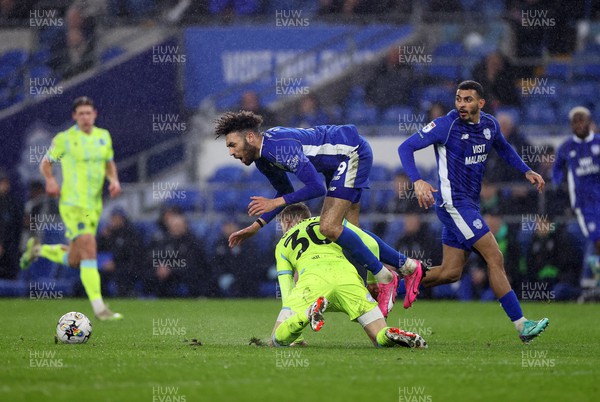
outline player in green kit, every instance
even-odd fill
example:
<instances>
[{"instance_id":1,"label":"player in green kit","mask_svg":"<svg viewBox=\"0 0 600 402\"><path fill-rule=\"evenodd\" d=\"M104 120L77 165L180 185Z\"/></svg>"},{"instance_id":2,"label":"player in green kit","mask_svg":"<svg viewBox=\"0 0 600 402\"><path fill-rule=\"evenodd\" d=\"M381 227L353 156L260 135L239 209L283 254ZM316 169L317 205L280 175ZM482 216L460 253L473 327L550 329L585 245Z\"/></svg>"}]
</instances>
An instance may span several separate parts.
<instances>
[{"instance_id":1,"label":"player in green kit","mask_svg":"<svg viewBox=\"0 0 600 402\"><path fill-rule=\"evenodd\" d=\"M95 236L102 209L102 191L105 179L109 181L109 191L111 198L119 195L121 189L113 156L112 140L109 131L94 126L97 113L93 101L87 97L80 97L74 100L72 116L76 124L55 136L51 146L40 165L40 170L46 181L46 192L53 197L60 196L59 211L66 228L66 237L71 241L71 245L40 245L36 238L30 238L20 262L21 269L27 269L36 258L42 257L61 264L80 269L80 278L93 308L94 313L99 320L114 320L123 319L121 314L110 311L104 303L101 292L101 285L97 262L97 248ZM55 163L61 163L63 181L60 187L53 174L52 168Z\"/></svg>"},{"instance_id":2,"label":"player in green kit","mask_svg":"<svg viewBox=\"0 0 600 402\"><path fill-rule=\"evenodd\" d=\"M397 345L413 348L427 348L426 342L417 334L388 326L377 302L373 299L355 268L346 258L341 247L320 234L320 217L310 218L310 210L303 204L291 204L281 212L280 219L284 234L276 247L277 271L282 300L282 308L277 320L271 340L273 346L286 346L302 343L301 335L304 328L310 323L312 330L319 331L324 324L323 315L326 309L346 313L351 320L359 322L375 346L386 347ZM391 252L391 248L375 236L371 236L352 224L345 221L344 225L358 235L375 255L385 263L397 268L407 279L416 272L417 262L395 251ZM391 260L390 255L395 255L395 261ZM295 275L298 280L294 286Z\"/></svg>"}]
</instances>

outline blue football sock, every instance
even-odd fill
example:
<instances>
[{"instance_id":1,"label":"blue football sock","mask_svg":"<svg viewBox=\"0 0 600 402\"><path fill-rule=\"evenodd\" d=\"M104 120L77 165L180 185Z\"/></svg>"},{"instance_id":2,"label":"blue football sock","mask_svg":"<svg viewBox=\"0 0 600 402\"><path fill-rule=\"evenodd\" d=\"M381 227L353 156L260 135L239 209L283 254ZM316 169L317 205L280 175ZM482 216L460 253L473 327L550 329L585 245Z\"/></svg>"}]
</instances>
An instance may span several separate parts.
<instances>
[{"instance_id":1,"label":"blue football sock","mask_svg":"<svg viewBox=\"0 0 600 402\"><path fill-rule=\"evenodd\" d=\"M375 275L382 269L383 265L364 243L356 233L344 226L342 232L335 242L353 257L356 262L373 273Z\"/></svg>"},{"instance_id":2,"label":"blue football sock","mask_svg":"<svg viewBox=\"0 0 600 402\"><path fill-rule=\"evenodd\" d=\"M511 290L501 298L499 300L504 310L512 322L516 321L523 317L522 309L515 293L513 290Z\"/></svg>"},{"instance_id":3,"label":"blue football sock","mask_svg":"<svg viewBox=\"0 0 600 402\"><path fill-rule=\"evenodd\" d=\"M386 243L379 237L371 232L363 229L363 231L376 240L379 246L380 261L387 264L397 268L401 268L406 261L407 257L403 254L394 249Z\"/></svg>"}]
</instances>

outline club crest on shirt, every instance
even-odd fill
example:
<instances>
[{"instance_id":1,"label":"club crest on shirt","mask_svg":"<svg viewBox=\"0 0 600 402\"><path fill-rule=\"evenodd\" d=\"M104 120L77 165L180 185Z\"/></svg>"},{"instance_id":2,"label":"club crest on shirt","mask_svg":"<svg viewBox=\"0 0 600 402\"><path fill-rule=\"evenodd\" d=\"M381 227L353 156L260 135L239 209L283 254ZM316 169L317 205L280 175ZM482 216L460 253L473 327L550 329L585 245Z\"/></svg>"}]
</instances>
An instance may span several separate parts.
<instances>
[{"instance_id":1,"label":"club crest on shirt","mask_svg":"<svg viewBox=\"0 0 600 402\"><path fill-rule=\"evenodd\" d=\"M477 229L481 229L483 226L482 221L479 219L477 219L473 221L473 226Z\"/></svg>"},{"instance_id":2,"label":"club crest on shirt","mask_svg":"<svg viewBox=\"0 0 600 402\"><path fill-rule=\"evenodd\" d=\"M485 128L483 131L484 137L487 139L485 140L490 140L491 136L491 132L489 128Z\"/></svg>"},{"instance_id":3,"label":"club crest on shirt","mask_svg":"<svg viewBox=\"0 0 600 402\"><path fill-rule=\"evenodd\" d=\"M600 145L596 144L595 144L591 146L591 150L594 155L596 155L600 154Z\"/></svg>"},{"instance_id":4,"label":"club crest on shirt","mask_svg":"<svg viewBox=\"0 0 600 402\"><path fill-rule=\"evenodd\" d=\"M571 150L569 153L569 157L571 158L575 158L576 156L576 152L575 150Z\"/></svg>"}]
</instances>

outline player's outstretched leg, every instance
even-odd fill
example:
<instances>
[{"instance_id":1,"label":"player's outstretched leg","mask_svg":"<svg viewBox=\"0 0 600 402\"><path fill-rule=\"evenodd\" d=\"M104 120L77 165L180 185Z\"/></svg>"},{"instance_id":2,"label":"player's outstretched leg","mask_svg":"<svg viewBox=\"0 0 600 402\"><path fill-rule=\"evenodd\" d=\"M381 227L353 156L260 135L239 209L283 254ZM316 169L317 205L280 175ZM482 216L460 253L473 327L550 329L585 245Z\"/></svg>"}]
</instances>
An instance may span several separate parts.
<instances>
[{"instance_id":1,"label":"player's outstretched leg","mask_svg":"<svg viewBox=\"0 0 600 402\"><path fill-rule=\"evenodd\" d=\"M19 265L22 270L27 270L31 265L40 255L40 246L39 241L36 237L32 237L28 239L25 250L20 258Z\"/></svg>"},{"instance_id":2,"label":"player's outstretched leg","mask_svg":"<svg viewBox=\"0 0 600 402\"><path fill-rule=\"evenodd\" d=\"M538 321L528 320L527 319L524 323L519 335L520 339L525 343L529 343L543 332L549 324L548 318L544 318Z\"/></svg>"},{"instance_id":3,"label":"player's outstretched leg","mask_svg":"<svg viewBox=\"0 0 600 402\"><path fill-rule=\"evenodd\" d=\"M272 335L272 342L273 346L277 347L290 346L301 339L302 331L309 324L309 320L304 313L301 314L293 313L280 324Z\"/></svg>"},{"instance_id":4,"label":"player's outstretched leg","mask_svg":"<svg viewBox=\"0 0 600 402\"><path fill-rule=\"evenodd\" d=\"M420 335L393 327L385 327L378 332L376 340L378 345L382 347L391 347L395 345L398 345L402 347L413 348L426 348L428 347L426 342Z\"/></svg>"},{"instance_id":5,"label":"player's outstretched leg","mask_svg":"<svg viewBox=\"0 0 600 402\"><path fill-rule=\"evenodd\" d=\"M328 301L325 297L321 296L316 300L310 308L308 313L308 317L310 322L311 328L316 332L320 331L320 330L324 324L324 313L328 305Z\"/></svg>"}]
</instances>

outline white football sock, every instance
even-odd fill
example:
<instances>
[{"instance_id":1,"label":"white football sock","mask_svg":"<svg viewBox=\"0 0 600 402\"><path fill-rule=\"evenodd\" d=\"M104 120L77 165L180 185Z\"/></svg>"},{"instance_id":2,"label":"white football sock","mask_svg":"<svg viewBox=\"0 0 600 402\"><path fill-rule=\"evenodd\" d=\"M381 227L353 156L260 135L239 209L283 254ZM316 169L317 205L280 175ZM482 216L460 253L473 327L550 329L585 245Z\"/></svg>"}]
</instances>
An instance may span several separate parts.
<instances>
[{"instance_id":1,"label":"white football sock","mask_svg":"<svg viewBox=\"0 0 600 402\"><path fill-rule=\"evenodd\" d=\"M91 302L93 309L95 314L98 314L106 309L106 307L104 303L102 298L99 298L92 301Z\"/></svg>"},{"instance_id":2,"label":"white football sock","mask_svg":"<svg viewBox=\"0 0 600 402\"><path fill-rule=\"evenodd\" d=\"M523 328L524 324L527 320L525 317L521 317L521 318L513 322L517 330L517 331L521 332Z\"/></svg>"},{"instance_id":3,"label":"white football sock","mask_svg":"<svg viewBox=\"0 0 600 402\"><path fill-rule=\"evenodd\" d=\"M400 273L404 276L408 276L414 272L417 266L417 265L416 261L410 258L407 258L403 266L399 269Z\"/></svg>"},{"instance_id":4,"label":"white football sock","mask_svg":"<svg viewBox=\"0 0 600 402\"><path fill-rule=\"evenodd\" d=\"M383 284L387 284L393 281L393 275L384 265L381 270L376 274L374 274L375 278L376 278L378 283Z\"/></svg>"}]
</instances>

